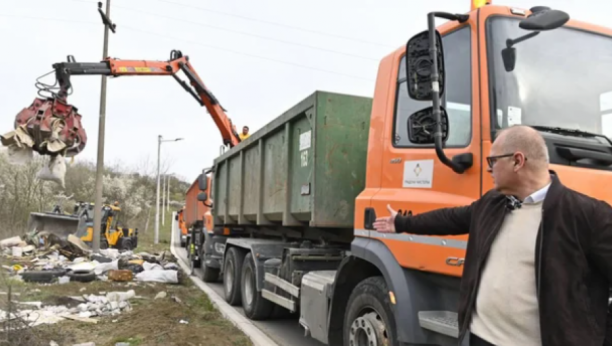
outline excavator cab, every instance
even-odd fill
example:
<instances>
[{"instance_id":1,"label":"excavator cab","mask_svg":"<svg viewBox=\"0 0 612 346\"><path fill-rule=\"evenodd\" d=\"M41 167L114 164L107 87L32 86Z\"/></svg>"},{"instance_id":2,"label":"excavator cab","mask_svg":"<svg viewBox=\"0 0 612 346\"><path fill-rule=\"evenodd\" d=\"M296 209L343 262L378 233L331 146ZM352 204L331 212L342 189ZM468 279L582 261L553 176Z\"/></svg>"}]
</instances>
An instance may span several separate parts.
<instances>
[{"instance_id":1,"label":"excavator cab","mask_svg":"<svg viewBox=\"0 0 612 346\"><path fill-rule=\"evenodd\" d=\"M111 205L105 204L102 209L102 220L100 246L101 249L112 248L127 250L131 250L137 247L138 241L138 229L127 228L118 226L118 222L121 210L117 203ZM82 241L89 245L93 242L94 225L93 222L93 213L91 213L91 218L87 225L86 230L83 235L79 235Z\"/></svg>"}]
</instances>

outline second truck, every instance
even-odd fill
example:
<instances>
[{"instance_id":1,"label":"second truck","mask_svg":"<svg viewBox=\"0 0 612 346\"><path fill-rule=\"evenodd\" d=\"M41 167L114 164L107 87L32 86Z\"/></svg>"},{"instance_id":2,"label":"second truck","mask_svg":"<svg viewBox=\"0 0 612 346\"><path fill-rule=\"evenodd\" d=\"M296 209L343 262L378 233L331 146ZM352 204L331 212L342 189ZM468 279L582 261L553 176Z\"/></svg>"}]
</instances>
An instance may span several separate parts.
<instances>
[{"instance_id":1,"label":"second truck","mask_svg":"<svg viewBox=\"0 0 612 346\"><path fill-rule=\"evenodd\" d=\"M468 324L458 325L457 312L461 277L468 235L459 236L421 236L409 234L384 234L374 231L372 225L377 216L388 216L387 204L405 214L417 214L439 208L469 205L494 186L485 161L497 130L517 124L531 125L542 133L549 150L551 167L567 187L612 203L611 190L603 189L612 177L612 125L612 30L568 19L567 13L544 7L525 9L491 5L489 1L475 1L469 14L434 12L427 15L429 29L412 37L405 46L386 56L380 63L373 99L317 91L213 161L214 165L199 177L200 201L212 202L211 222L202 222L200 251L196 257L205 272L221 273L205 277L206 281L222 280L226 302L243 307L246 316L254 320L273 318L276 306L299 314L299 321L308 335L327 345L364 346L397 345L467 345ZM448 22L435 29L434 18L446 18ZM609 304L605 300L591 304Z\"/></svg>"}]
</instances>

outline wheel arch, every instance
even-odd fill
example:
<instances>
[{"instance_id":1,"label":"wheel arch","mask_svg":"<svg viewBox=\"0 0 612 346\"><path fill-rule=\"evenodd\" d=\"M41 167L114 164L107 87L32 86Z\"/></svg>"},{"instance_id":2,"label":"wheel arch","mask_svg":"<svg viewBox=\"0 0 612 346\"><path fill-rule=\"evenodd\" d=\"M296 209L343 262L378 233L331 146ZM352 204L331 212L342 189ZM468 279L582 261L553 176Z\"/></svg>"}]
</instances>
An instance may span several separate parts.
<instances>
[{"instance_id":1,"label":"wheel arch","mask_svg":"<svg viewBox=\"0 0 612 346\"><path fill-rule=\"evenodd\" d=\"M329 340L331 345L343 345L343 335L342 330L344 318L344 312L349 299L351 290L361 281L370 277L379 275L383 277L388 288L394 294L396 302L392 307L397 328L396 334L400 342L407 342L426 338L418 321L417 309L413 303L415 298L418 294L418 287L409 287L409 282L416 279L408 277L391 252L385 244L375 239L356 237L351 245L351 255L344 260L339 268L336 276L332 298L330 303L331 307L328 319Z\"/></svg>"}]
</instances>

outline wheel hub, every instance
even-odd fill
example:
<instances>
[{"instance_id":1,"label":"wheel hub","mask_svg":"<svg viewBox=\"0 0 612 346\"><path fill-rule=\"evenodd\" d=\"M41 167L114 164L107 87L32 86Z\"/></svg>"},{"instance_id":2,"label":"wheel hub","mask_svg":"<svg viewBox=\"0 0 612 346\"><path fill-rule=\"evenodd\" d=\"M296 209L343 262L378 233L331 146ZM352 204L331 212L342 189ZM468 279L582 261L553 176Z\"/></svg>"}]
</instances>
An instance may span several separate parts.
<instances>
[{"instance_id":1,"label":"wheel hub","mask_svg":"<svg viewBox=\"0 0 612 346\"><path fill-rule=\"evenodd\" d=\"M350 346L388 346L389 342L386 331L385 324L377 313L371 312L356 318L351 325L349 340Z\"/></svg>"}]
</instances>

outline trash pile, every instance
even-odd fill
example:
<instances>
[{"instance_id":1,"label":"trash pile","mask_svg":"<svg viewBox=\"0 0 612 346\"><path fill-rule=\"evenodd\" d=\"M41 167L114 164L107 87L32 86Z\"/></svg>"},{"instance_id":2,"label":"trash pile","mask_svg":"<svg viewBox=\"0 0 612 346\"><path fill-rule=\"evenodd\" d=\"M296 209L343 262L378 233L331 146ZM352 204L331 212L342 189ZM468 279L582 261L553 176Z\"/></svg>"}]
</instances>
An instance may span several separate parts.
<instances>
[{"instance_id":1,"label":"trash pile","mask_svg":"<svg viewBox=\"0 0 612 346\"><path fill-rule=\"evenodd\" d=\"M105 295L95 295L71 296L73 303L59 306L53 305L43 306L43 302L17 302L16 304L22 306L31 306L36 309L21 309L18 307L14 313L9 314L0 310L0 323L4 323L7 319L11 320L15 320L19 319L24 324L31 327L43 324L53 324L63 320L67 319L90 323L97 323L97 320L90 317L116 316L125 311L131 311L131 306L129 300L136 297L134 289L126 292L110 292ZM11 329L19 329L19 327L15 327Z\"/></svg>"},{"instance_id":2,"label":"trash pile","mask_svg":"<svg viewBox=\"0 0 612 346\"><path fill-rule=\"evenodd\" d=\"M52 233L38 232L21 237L17 236L0 241L0 256L5 258L3 267L10 279L46 285L60 285L75 281L85 283L99 280L125 283L127 292L98 292L99 294L84 294L76 296L67 296L61 303L25 302L14 301L8 311L0 311L0 323L11 323L10 329L18 329L45 324L53 324L66 319L89 323L98 323L96 317L115 316L132 309L130 300L144 298L136 296L129 286L137 286L141 283L154 283L177 284L181 281L181 273L174 257L170 252L164 251L158 254L120 250L112 248L102 249L96 254L87 245L74 235L62 237ZM86 291L84 286L80 292Z\"/></svg>"},{"instance_id":3,"label":"trash pile","mask_svg":"<svg viewBox=\"0 0 612 346\"><path fill-rule=\"evenodd\" d=\"M65 284L71 281L88 282L97 280L123 282L135 281L140 282L153 282L178 284L180 280L180 272L174 256L168 251L164 251L160 254L151 254L144 252L135 254L131 251L121 251L113 248L103 249L98 253L93 253L91 249L75 235L68 235L65 239L52 233L39 232L23 237L17 236L0 241L0 253L11 259L19 259L20 264L9 266L3 266L14 279L21 280L28 282Z\"/></svg>"}]
</instances>

